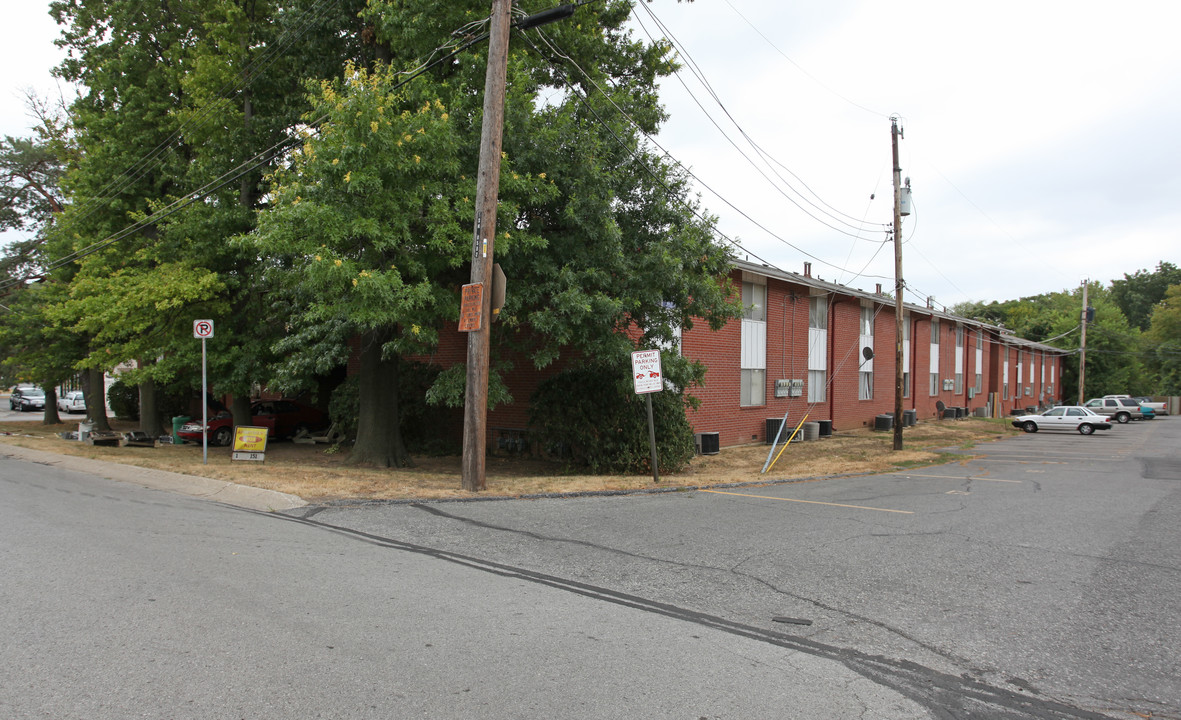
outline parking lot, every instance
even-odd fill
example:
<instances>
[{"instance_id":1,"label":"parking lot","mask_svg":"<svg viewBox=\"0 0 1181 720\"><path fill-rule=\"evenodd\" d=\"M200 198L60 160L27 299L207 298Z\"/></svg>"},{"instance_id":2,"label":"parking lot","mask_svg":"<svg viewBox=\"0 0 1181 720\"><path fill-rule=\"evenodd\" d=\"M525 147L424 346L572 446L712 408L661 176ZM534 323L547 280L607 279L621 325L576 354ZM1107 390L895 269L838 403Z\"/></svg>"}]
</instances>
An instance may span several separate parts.
<instances>
[{"instance_id":1,"label":"parking lot","mask_svg":"<svg viewBox=\"0 0 1181 720\"><path fill-rule=\"evenodd\" d=\"M965 451L963 462L884 475L841 477L805 482L612 498L313 508L292 513L313 515L315 521L496 564L549 578L562 578L657 607L783 633L776 616L808 621L785 630L822 654L849 652L916 664L933 674L908 680L921 695L949 678L964 678L1121 717L1181 716L1181 629L1174 620L1181 615L1181 460L1177 452L1181 423L1164 418L1085 437L1069 432L1021 435Z\"/></svg>"}]
</instances>

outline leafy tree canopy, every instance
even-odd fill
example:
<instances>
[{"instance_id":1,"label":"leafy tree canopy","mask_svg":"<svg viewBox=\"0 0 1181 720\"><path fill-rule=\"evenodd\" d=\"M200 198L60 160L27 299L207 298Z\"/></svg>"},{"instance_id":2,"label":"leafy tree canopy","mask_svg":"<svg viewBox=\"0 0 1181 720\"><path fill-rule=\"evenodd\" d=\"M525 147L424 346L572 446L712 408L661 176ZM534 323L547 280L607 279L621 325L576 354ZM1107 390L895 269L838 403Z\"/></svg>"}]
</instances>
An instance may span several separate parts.
<instances>
[{"instance_id":1,"label":"leafy tree canopy","mask_svg":"<svg viewBox=\"0 0 1181 720\"><path fill-rule=\"evenodd\" d=\"M1153 308L1163 300L1169 287L1173 285L1181 284L1181 269L1169 262L1161 261L1153 272L1141 269L1132 274L1125 274L1123 279L1116 279L1111 282L1111 289L1114 300L1132 325L1146 331L1149 327Z\"/></svg>"}]
</instances>

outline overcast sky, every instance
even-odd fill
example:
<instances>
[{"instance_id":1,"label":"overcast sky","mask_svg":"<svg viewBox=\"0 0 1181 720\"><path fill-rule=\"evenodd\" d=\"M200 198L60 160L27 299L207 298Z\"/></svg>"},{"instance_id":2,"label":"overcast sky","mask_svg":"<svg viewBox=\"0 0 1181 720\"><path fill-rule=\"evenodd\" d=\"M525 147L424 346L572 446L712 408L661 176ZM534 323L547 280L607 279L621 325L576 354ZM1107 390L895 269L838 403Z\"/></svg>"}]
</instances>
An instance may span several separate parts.
<instances>
[{"instance_id":1,"label":"overcast sky","mask_svg":"<svg viewBox=\"0 0 1181 720\"><path fill-rule=\"evenodd\" d=\"M890 116L898 116L905 135L900 144L903 175L911 178L915 213L903 221L904 271L912 303L931 295L945 307L966 300L1001 300L1076 287L1085 277L1107 282L1165 260L1181 265L1181 45L1174 36L1181 25L1181 4L1167 0L1122 2L1007 0L969 4L944 0L787 2L783 0L657 0L638 9L637 33L662 34L657 17L712 88L713 95L687 68L663 85L662 98L672 116L657 141L702 181L702 200L724 234L742 245L739 255L798 273L809 260L815 276L868 290L893 286L893 251L884 229L892 220ZM40 0L9 1L0 35L0 134L25 134L29 125L20 91L60 92L47 72L60 56L51 43L57 31ZM545 4L532 0L523 7L533 11Z\"/></svg>"}]
</instances>

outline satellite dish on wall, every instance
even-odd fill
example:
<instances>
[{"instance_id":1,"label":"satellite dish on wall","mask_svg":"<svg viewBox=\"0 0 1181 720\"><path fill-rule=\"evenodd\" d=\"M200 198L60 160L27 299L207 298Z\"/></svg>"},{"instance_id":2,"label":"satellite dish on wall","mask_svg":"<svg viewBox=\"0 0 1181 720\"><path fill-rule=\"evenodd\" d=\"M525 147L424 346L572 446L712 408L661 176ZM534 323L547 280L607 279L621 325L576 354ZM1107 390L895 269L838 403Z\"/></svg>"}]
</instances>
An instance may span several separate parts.
<instances>
[{"instance_id":1,"label":"satellite dish on wall","mask_svg":"<svg viewBox=\"0 0 1181 720\"><path fill-rule=\"evenodd\" d=\"M862 354L865 360L871 360L874 356L874 352L872 348L867 346L862 348Z\"/></svg>"}]
</instances>

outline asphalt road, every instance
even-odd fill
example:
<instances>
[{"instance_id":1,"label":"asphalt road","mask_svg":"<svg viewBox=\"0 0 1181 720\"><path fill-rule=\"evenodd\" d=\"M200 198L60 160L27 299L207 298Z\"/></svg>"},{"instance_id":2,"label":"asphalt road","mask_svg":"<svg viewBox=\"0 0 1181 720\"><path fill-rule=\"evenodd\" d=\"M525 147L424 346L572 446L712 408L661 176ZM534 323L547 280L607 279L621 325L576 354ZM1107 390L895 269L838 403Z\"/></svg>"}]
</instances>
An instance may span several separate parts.
<instances>
[{"instance_id":1,"label":"asphalt road","mask_svg":"<svg viewBox=\"0 0 1181 720\"><path fill-rule=\"evenodd\" d=\"M304 507L284 514L253 513L0 456L0 633L0 717L326 717L1011 718L1181 717L1181 421L1167 417L1095 434L1037 433L989 445L984 458L910 473L697 492L553 500Z\"/></svg>"}]
</instances>

